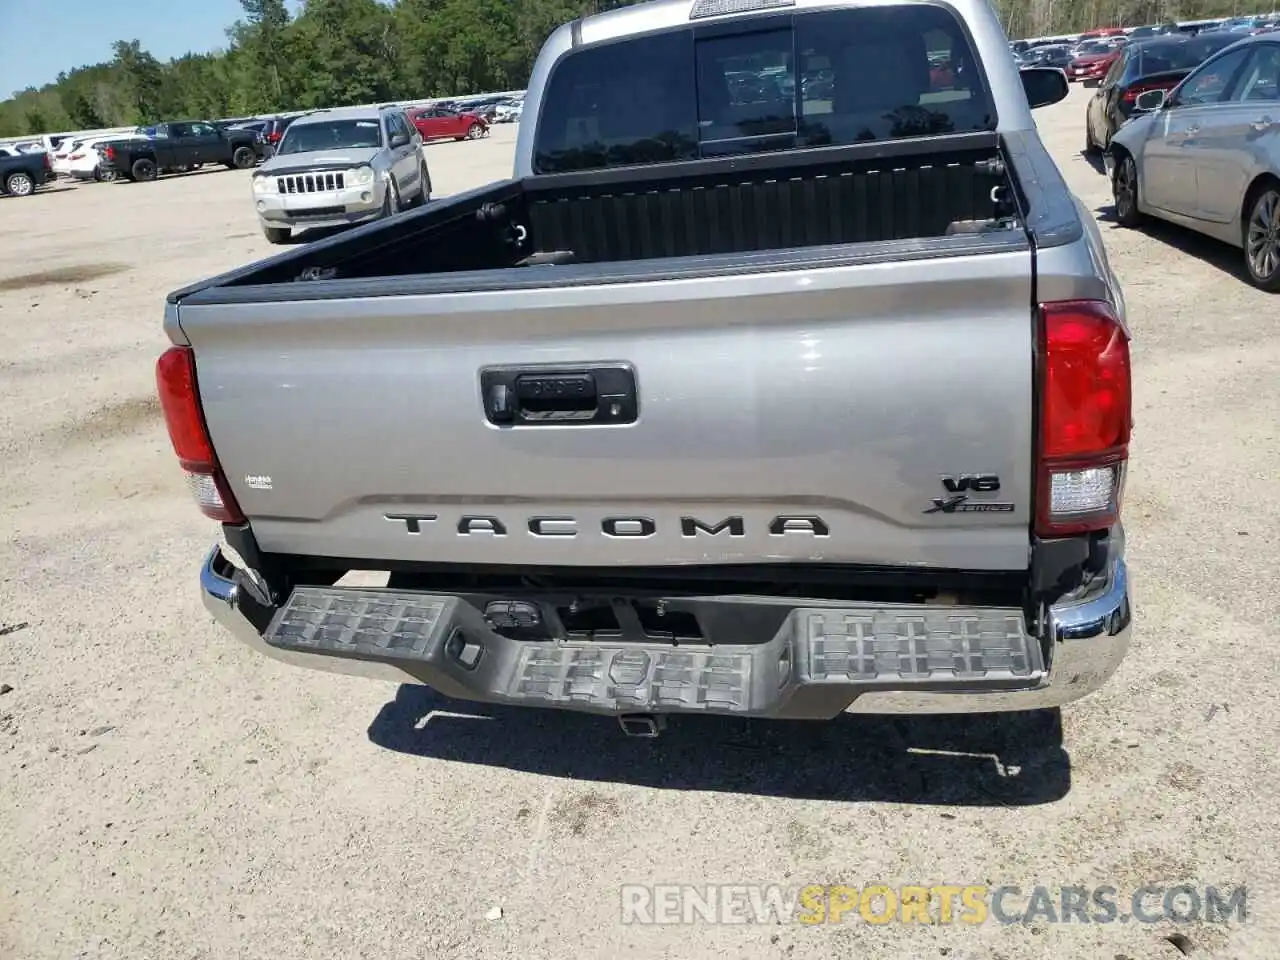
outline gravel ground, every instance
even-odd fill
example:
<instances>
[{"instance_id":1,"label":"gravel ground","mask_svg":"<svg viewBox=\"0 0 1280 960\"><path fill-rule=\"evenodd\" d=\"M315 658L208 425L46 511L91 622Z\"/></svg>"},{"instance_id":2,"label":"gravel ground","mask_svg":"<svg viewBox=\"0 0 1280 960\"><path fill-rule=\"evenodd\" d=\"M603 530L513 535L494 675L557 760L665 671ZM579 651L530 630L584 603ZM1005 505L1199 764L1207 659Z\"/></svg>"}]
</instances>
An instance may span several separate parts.
<instances>
[{"instance_id":1,"label":"gravel ground","mask_svg":"<svg viewBox=\"0 0 1280 960\"><path fill-rule=\"evenodd\" d=\"M1276 957L1277 793L1275 690L1280 453L1280 304L1239 279L1236 252L1169 227L1127 232L1111 224L1105 179L1079 153L1086 90L1039 115L1043 133L1074 190L1097 214L1127 294L1134 333L1136 428L1126 510L1137 616L1133 652L1106 690L1062 711L1061 723L1033 728L1008 720L842 721L820 727L679 721L657 742L625 740L607 720L445 703L427 691L289 669L253 655L211 624L197 600L196 568L216 530L190 503L153 400L152 362L162 348L161 301L167 290L270 253L251 209L247 174L216 170L139 185L88 185L0 203L0 683L13 688L0 695L0 957L33 958L634 957L1173 958L1184 948L1206 957ZM619 887L627 883L864 884L871 882L1038 885L1249 884L1248 923L871 925L852 915L840 924L623 925ZM515 130L506 127L484 142L431 145L427 152L438 193L463 190L507 173Z\"/></svg>"}]
</instances>

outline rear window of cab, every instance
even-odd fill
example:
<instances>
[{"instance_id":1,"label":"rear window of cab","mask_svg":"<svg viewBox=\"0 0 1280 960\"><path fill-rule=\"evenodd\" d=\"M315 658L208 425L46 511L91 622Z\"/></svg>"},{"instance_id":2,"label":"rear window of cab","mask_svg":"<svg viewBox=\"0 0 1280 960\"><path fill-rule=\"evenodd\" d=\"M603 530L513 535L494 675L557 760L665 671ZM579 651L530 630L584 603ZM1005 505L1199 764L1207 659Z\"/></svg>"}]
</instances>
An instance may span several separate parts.
<instances>
[{"instance_id":1,"label":"rear window of cab","mask_svg":"<svg viewBox=\"0 0 1280 960\"><path fill-rule=\"evenodd\" d=\"M544 93L534 146L534 170L542 174L626 165L669 162L801 147L833 146L909 137L996 129L996 112L969 37L956 16L945 7L922 3L759 16L744 20L716 21L579 48L564 55L554 66Z\"/></svg>"}]
</instances>

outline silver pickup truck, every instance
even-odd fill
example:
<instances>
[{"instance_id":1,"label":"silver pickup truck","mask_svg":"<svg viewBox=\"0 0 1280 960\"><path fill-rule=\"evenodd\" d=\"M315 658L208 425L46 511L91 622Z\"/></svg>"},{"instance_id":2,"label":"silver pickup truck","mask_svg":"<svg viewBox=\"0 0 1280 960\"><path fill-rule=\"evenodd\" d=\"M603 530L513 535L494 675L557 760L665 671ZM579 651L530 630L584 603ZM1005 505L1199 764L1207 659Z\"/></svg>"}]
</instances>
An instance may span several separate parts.
<instances>
[{"instance_id":1,"label":"silver pickup truck","mask_svg":"<svg viewBox=\"0 0 1280 960\"><path fill-rule=\"evenodd\" d=\"M533 70L517 141L514 177L242 268L170 294L157 382L172 442L200 506L225 532L200 572L205 605L219 621L266 655L303 666L429 685L450 697L618 715L627 733L652 736L667 713L714 713L777 718L830 718L842 712L980 712L1054 707L1098 688L1115 669L1129 641L1130 617L1120 509L1130 434L1130 365L1123 301L1093 220L1071 194L1037 136L1030 108L1066 95L1061 71L1016 69L995 14L984 0L848 3L813 0L661 0L574 21L551 34Z\"/></svg>"}]
</instances>

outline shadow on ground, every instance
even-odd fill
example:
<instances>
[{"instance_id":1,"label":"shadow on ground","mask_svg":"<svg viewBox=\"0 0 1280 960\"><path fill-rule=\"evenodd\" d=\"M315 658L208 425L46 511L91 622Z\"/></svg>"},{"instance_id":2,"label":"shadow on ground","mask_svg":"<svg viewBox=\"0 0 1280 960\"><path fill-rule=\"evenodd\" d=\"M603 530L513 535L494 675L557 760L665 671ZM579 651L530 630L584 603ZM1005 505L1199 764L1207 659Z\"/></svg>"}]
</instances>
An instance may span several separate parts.
<instances>
[{"instance_id":1,"label":"shadow on ground","mask_svg":"<svg viewBox=\"0 0 1280 960\"><path fill-rule=\"evenodd\" d=\"M1082 150L1079 154L1095 172L1101 175L1106 175L1106 169L1102 152L1088 153Z\"/></svg>"},{"instance_id":2,"label":"shadow on ground","mask_svg":"<svg viewBox=\"0 0 1280 960\"><path fill-rule=\"evenodd\" d=\"M1243 256L1240 249L1191 230L1147 216L1139 230L1151 238L1218 269L1243 283L1248 282L1244 275ZM1123 229L1116 220L1114 205L1108 204L1095 209L1099 223L1114 229Z\"/></svg>"},{"instance_id":3,"label":"shadow on ground","mask_svg":"<svg viewBox=\"0 0 1280 960\"><path fill-rule=\"evenodd\" d=\"M568 712L517 708L453 701L427 687L406 685L379 712L367 731L371 742L387 749L421 757L484 765L585 781L625 783L667 789L709 791L810 799L986 806L1026 806L1060 800L1070 789L1070 762L1063 746L1059 711L1014 714L893 718L844 715L831 722L766 721L694 716L673 717L659 739L626 738L613 718Z\"/></svg>"}]
</instances>

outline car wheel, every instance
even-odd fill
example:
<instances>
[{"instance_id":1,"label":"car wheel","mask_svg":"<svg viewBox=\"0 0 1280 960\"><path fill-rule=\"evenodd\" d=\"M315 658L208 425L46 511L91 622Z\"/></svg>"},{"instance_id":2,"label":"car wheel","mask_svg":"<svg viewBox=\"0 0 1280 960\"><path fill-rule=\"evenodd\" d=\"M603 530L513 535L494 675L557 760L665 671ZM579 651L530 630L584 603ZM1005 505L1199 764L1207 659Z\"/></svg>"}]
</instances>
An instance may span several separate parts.
<instances>
[{"instance_id":1,"label":"car wheel","mask_svg":"<svg viewBox=\"0 0 1280 960\"><path fill-rule=\"evenodd\" d=\"M420 163L419 168L419 180L420 188L419 193L415 201L415 205L424 205L430 200L431 185L429 175L425 164Z\"/></svg>"},{"instance_id":2,"label":"car wheel","mask_svg":"<svg viewBox=\"0 0 1280 960\"><path fill-rule=\"evenodd\" d=\"M290 228L284 227L277 227L263 226L263 233L268 242L276 245L285 243L290 240L292 234Z\"/></svg>"},{"instance_id":3,"label":"car wheel","mask_svg":"<svg viewBox=\"0 0 1280 960\"><path fill-rule=\"evenodd\" d=\"M467 131L466 138L472 140L481 138L484 134L484 127L479 123L472 123Z\"/></svg>"},{"instance_id":4,"label":"car wheel","mask_svg":"<svg viewBox=\"0 0 1280 960\"><path fill-rule=\"evenodd\" d=\"M35 190L35 184L33 178L27 173L19 171L10 174L5 181L5 190L9 195L17 197L24 197L32 195Z\"/></svg>"},{"instance_id":5,"label":"car wheel","mask_svg":"<svg viewBox=\"0 0 1280 960\"><path fill-rule=\"evenodd\" d=\"M236 169L247 169L253 166L256 158L252 148L241 146L234 151L232 158L232 163Z\"/></svg>"},{"instance_id":6,"label":"car wheel","mask_svg":"<svg viewBox=\"0 0 1280 960\"><path fill-rule=\"evenodd\" d=\"M144 158L136 160L133 164L131 169L132 177L135 181L150 181L156 179L157 173L157 168L155 162Z\"/></svg>"},{"instance_id":7,"label":"car wheel","mask_svg":"<svg viewBox=\"0 0 1280 960\"><path fill-rule=\"evenodd\" d=\"M1266 184L1256 192L1243 226L1245 261L1248 278L1253 285L1269 292L1280 292L1280 184L1273 181Z\"/></svg>"},{"instance_id":8,"label":"car wheel","mask_svg":"<svg viewBox=\"0 0 1280 960\"><path fill-rule=\"evenodd\" d=\"M1125 227L1136 227L1141 224L1143 217L1138 208L1138 174L1135 161L1131 155L1124 153L1118 159L1112 183L1115 206L1115 215L1118 222Z\"/></svg>"}]
</instances>

